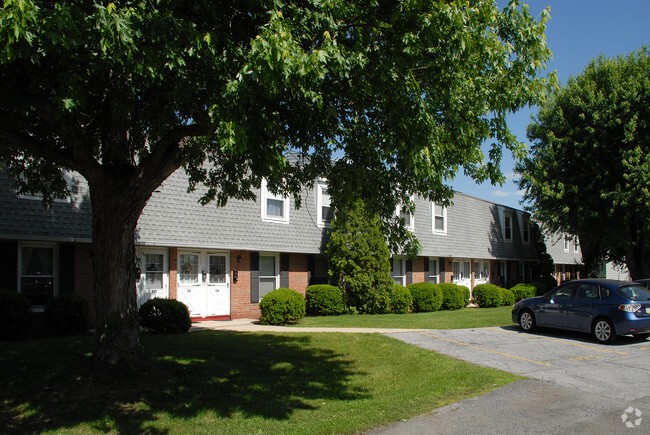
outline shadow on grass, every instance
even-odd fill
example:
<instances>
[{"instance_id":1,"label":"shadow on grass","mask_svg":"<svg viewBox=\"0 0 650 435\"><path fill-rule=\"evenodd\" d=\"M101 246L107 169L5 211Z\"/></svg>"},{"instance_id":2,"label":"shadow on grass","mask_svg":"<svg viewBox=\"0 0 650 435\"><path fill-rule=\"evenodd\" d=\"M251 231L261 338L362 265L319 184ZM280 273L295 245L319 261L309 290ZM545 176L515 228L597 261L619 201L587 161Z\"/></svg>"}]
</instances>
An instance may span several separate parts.
<instances>
[{"instance_id":1,"label":"shadow on grass","mask_svg":"<svg viewBox=\"0 0 650 435\"><path fill-rule=\"evenodd\" d=\"M159 420L196 417L210 411L217 417L241 417L286 420L297 410L317 408L323 401L354 400L368 397L368 392L351 386L350 378L360 373L346 357L331 350L310 345L310 337L303 335L282 335L227 332L199 332L190 334L166 336L143 336L143 343L152 363L141 371L107 376L93 372L91 354L93 337L60 338L27 342L3 343L0 352L1 389L0 426L11 432L27 432L63 429L85 424L98 431L116 431L122 433L165 433L170 429L156 429L149 425ZM176 432L183 427L174 426Z\"/></svg>"}]
</instances>

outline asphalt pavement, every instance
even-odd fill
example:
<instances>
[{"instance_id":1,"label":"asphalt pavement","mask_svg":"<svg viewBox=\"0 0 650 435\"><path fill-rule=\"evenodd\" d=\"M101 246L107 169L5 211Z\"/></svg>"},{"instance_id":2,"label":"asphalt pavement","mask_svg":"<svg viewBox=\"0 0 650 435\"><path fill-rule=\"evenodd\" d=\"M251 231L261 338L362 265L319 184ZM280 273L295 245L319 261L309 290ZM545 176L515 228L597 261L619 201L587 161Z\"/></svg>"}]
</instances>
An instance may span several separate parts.
<instances>
[{"instance_id":1,"label":"asphalt pavement","mask_svg":"<svg viewBox=\"0 0 650 435\"><path fill-rule=\"evenodd\" d=\"M370 430L368 434L455 434L459 433L488 434L520 433L533 434L583 433L596 434L650 434L650 341L621 336L615 345L595 344L588 335L546 331L534 334L520 332L517 327L506 327L393 333L387 335L414 345L476 364L515 373L532 379L516 382L483 395L458 402L406 421Z\"/></svg>"}]
</instances>

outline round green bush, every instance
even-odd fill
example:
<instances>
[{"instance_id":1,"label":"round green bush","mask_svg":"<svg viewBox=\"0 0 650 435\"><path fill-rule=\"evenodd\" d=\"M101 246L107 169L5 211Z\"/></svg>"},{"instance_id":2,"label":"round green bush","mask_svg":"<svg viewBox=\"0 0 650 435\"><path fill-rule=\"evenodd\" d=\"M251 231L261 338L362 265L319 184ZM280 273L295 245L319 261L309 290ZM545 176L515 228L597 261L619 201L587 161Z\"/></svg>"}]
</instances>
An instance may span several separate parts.
<instances>
[{"instance_id":1,"label":"round green bush","mask_svg":"<svg viewBox=\"0 0 650 435\"><path fill-rule=\"evenodd\" d=\"M191 321L189 311L186 305L176 299L154 298L147 301L140 307L139 311L140 325L157 333L185 333L191 328Z\"/></svg>"},{"instance_id":2,"label":"round green bush","mask_svg":"<svg viewBox=\"0 0 650 435\"><path fill-rule=\"evenodd\" d=\"M325 284L307 286L306 293L306 314L310 316L316 316L339 315L343 313L345 309L343 291L338 287Z\"/></svg>"},{"instance_id":3,"label":"round green bush","mask_svg":"<svg viewBox=\"0 0 650 435\"><path fill-rule=\"evenodd\" d=\"M492 284L480 284L475 286L473 290L474 298L475 302L482 308L495 307L501 306L502 298L501 292L497 286Z\"/></svg>"},{"instance_id":4,"label":"round green bush","mask_svg":"<svg viewBox=\"0 0 650 435\"><path fill-rule=\"evenodd\" d=\"M517 302L524 299L535 297L537 289L536 289L535 285L531 284L524 283L520 283L509 289L514 294L515 301L513 302Z\"/></svg>"},{"instance_id":5,"label":"round green bush","mask_svg":"<svg viewBox=\"0 0 650 435\"><path fill-rule=\"evenodd\" d=\"M30 330L32 319L31 304L29 300L23 295L11 290L0 290L0 340L12 340L25 335Z\"/></svg>"},{"instance_id":6,"label":"round green bush","mask_svg":"<svg viewBox=\"0 0 650 435\"><path fill-rule=\"evenodd\" d=\"M464 291L461 286L451 283L441 283L436 285L441 289L442 295L442 301L441 308L444 310L454 310L463 308L467 305L464 301L465 299L465 295Z\"/></svg>"},{"instance_id":7,"label":"round green bush","mask_svg":"<svg viewBox=\"0 0 650 435\"><path fill-rule=\"evenodd\" d=\"M47 327L55 331L59 334L68 334L83 333L88 330L89 314L89 303L82 297L75 294L64 294L51 299L47 304L45 308L45 322Z\"/></svg>"},{"instance_id":8,"label":"round green bush","mask_svg":"<svg viewBox=\"0 0 650 435\"><path fill-rule=\"evenodd\" d=\"M469 288L465 286L459 286L460 290L461 288L463 299L463 305L464 307L468 305L470 301L471 297L471 293Z\"/></svg>"},{"instance_id":9,"label":"round green bush","mask_svg":"<svg viewBox=\"0 0 650 435\"><path fill-rule=\"evenodd\" d=\"M260 302L261 317L260 318L261 323L265 325L282 325L288 323L294 323L305 316L306 308L306 302L304 297L298 292L292 289L284 288L280 288L266 294Z\"/></svg>"},{"instance_id":10,"label":"round green bush","mask_svg":"<svg viewBox=\"0 0 650 435\"><path fill-rule=\"evenodd\" d=\"M438 286L435 284L427 282L423 282L419 283L415 283L411 284L407 287L411 294L413 302L412 303L412 310L415 312L430 312L439 310L442 303L442 293Z\"/></svg>"},{"instance_id":11,"label":"round green bush","mask_svg":"<svg viewBox=\"0 0 650 435\"><path fill-rule=\"evenodd\" d=\"M412 297L410 292L408 288L396 283L395 283L391 292L390 297L390 301L391 311L394 313L403 314L408 312L410 307L412 303Z\"/></svg>"},{"instance_id":12,"label":"round green bush","mask_svg":"<svg viewBox=\"0 0 650 435\"><path fill-rule=\"evenodd\" d=\"M499 289L501 296L501 306L510 306L514 305L515 301L515 296L513 292L511 290L503 288L499 288Z\"/></svg>"}]
</instances>

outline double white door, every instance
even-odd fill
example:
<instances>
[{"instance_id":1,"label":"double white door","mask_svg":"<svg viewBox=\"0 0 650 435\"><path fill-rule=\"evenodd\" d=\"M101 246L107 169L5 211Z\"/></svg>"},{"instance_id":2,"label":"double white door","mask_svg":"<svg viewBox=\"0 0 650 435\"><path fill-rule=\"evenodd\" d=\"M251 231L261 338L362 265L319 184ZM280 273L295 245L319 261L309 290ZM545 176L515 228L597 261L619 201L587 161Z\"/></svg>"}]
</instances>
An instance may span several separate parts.
<instances>
[{"instance_id":1,"label":"double white door","mask_svg":"<svg viewBox=\"0 0 650 435\"><path fill-rule=\"evenodd\" d=\"M179 251L178 258L178 300L186 304L192 317L202 317L230 315L230 296L229 253L217 251Z\"/></svg>"}]
</instances>

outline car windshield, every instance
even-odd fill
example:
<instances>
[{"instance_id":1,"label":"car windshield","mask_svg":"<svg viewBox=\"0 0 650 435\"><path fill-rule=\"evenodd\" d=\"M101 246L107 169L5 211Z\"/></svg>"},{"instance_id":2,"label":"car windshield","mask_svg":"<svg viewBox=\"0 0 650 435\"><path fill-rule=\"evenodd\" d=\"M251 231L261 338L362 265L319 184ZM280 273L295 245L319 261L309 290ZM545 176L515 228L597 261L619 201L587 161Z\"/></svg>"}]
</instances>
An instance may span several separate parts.
<instances>
[{"instance_id":1,"label":"car windshield","mask_svg":"<svg viewBox=\"0 0 650 435\"><path fill-rule=\"evenodd\" d=\"M617 289L617 292L626 298L632 301L641 301L650 300L650 294L647 289L638 285L625 285Z\"/></svg>"}]
</instances>

